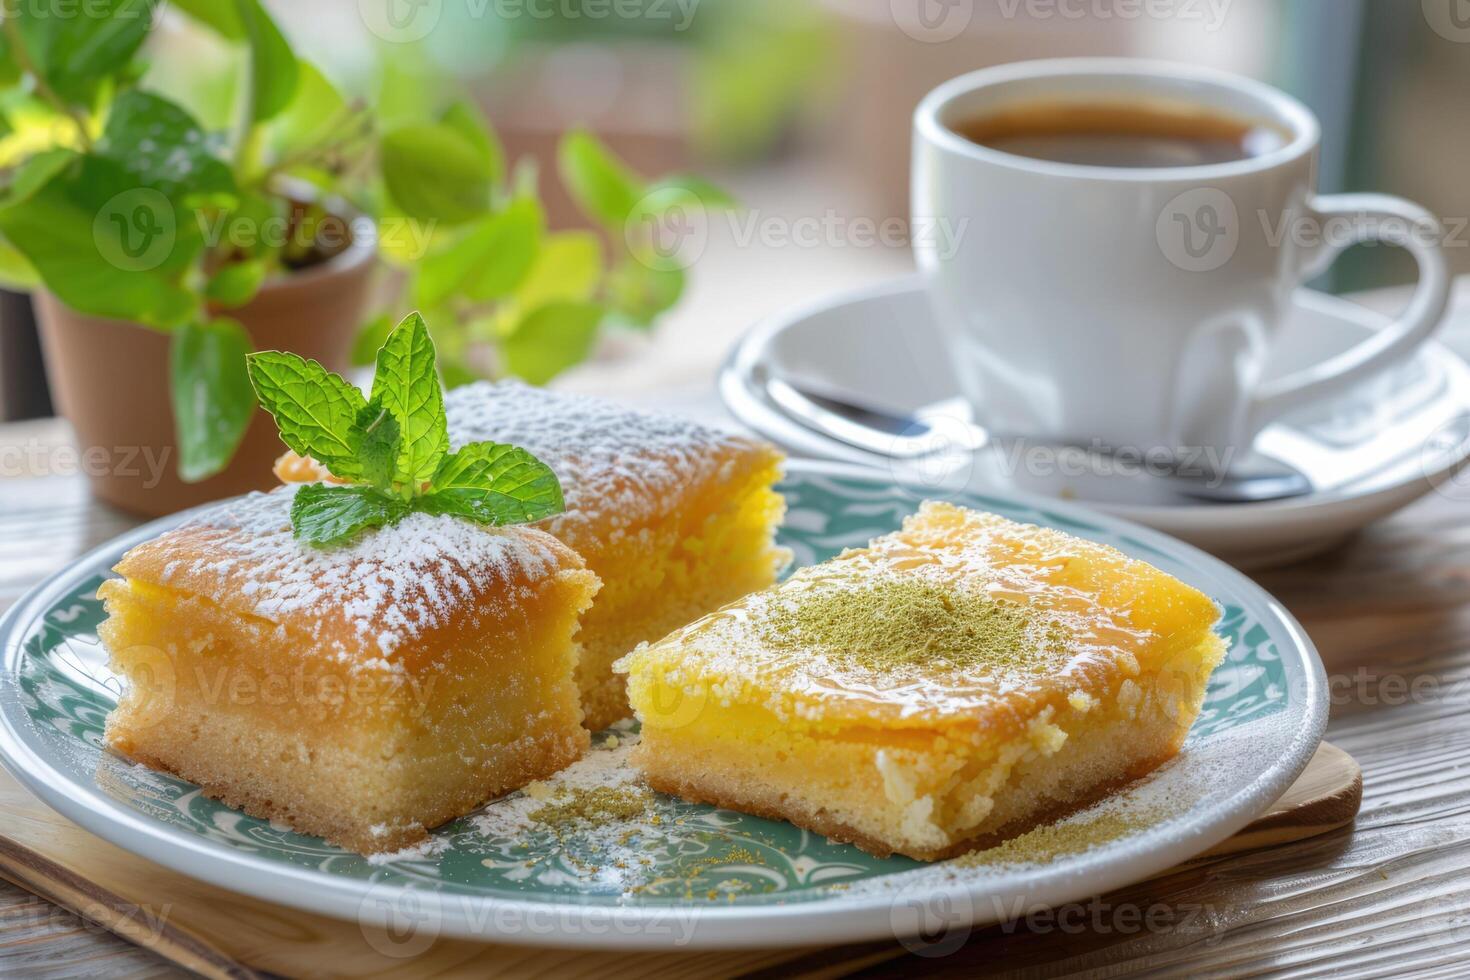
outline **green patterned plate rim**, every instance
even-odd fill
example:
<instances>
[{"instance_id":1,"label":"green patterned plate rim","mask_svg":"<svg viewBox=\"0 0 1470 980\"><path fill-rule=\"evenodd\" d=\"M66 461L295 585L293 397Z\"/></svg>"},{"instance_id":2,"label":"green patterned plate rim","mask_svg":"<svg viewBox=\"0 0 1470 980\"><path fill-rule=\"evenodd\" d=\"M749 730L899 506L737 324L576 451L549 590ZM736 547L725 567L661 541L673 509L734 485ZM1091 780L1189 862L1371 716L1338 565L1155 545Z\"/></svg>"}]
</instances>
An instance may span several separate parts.
<instances>
[{"instance_id":1,"label":"green patterned plate rim","mask_svg":"<svg viewBox=\"0 0 1470 980\"><path fill-rule=\"evenodd\" d=\"M1221 605L1230 652L1211 678L1205 704L1179 759L1151 777L1149 791L1171 801L1169 815L1091 849L1037 866L964 869L874 856L779 822L656 796L659 833L639 842L641 868L617 873L596 863L605 842L533 830L507 835L473 814L438 829L427 851L387 861L373 861L224 807L185 782L134 765L102 747L103 722L121 689L95 636L103 612L94 592L124 550L185 519L177 514L112 541L77 560L27 595L0 622L0 757L19 780L55 809L105 839L183 873L263 899L392 929L389 934L466 936L525 943L621 948L701 948L755 944L770 946L892 938L1006 919L1008 909L1069 901L1142 879L1209 847L1239 829L1286 789L1306 765L1325 728L1327 699L1321 665L1306 635L1278 602L1230 567L1180 542L1121 520L1053 501L965 492L944 494L949 500L1116 546L1203 589ZM780 487L789 505L781 540L805 566L894 529L931 493L867 470L840 464L792 462ZM635 732L624 728L594 737L594 755L631 738Z\"/></svg>"}]
</instances>

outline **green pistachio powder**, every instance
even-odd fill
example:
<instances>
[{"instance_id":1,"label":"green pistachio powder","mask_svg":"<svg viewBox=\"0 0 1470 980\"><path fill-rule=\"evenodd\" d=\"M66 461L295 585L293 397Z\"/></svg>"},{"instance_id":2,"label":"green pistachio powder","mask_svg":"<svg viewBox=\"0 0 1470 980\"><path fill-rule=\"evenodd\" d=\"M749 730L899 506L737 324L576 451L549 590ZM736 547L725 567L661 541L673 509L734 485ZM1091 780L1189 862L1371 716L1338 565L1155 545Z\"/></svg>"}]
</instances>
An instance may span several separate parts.
<instances>
[{"instance_id":1,"label":"green pistachio powder","mask_svg":"<svg viewBox=\"0 0 1470 980\"><path fill-rule=\"evenodd\" d=\"M815 648L840 664L879 671L905 667L928 666L958 670L1001 667L1040 673L1065 662L1070 634L1062 625L1020 605L918 579L883 578L861 588L816 586L772 607L761 638L777 649Z\"/></svg>"},{"instance_id":2,"label":"green pistachio powder","mask_svg":"<svg viewBox=\"0 0 1470 980\"><path fill-rule=\"evenodd\" d=\"M837 662L876 671L924 665L958 670L1003 667L1037 673L1054 668L1067 659L1070 633L1062 624L1016 604L914 578L884 578L859 588L817 585L773 607L761 637L774 648L817 649ZM1044 863L1093 848L1140 830L1170 815L1161 809L1144 807L1127 812L1104 812L1040 826L990 848L965 854L952 862L961 867ZM576 789L530 813L532 819L559 832L612 822L648 820L653 796L641 787Z\"/></svg>"}]
</instances>

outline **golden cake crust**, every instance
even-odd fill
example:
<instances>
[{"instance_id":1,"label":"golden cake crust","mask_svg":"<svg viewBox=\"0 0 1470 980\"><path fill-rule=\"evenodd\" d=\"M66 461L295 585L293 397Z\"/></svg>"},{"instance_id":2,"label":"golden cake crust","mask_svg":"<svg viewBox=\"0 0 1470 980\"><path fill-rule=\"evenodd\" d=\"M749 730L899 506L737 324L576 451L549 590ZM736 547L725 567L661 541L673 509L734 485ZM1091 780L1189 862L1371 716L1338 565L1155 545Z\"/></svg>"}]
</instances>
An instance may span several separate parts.
<instances>
[{"instance_id":1,"label":"golden cake crust","mask_svg":"<svg viewBox=\"0 0 1470 980\"><path fill-rule=\"evenodd\" d=\"M318 651L352 663L399 662L432 645L414 642L448 628L467 630L488 610L500 611L540 580L559 573L585 570L582 558L547 532L530 527L488 528L449 517L413 513L393 527L362 535L345 545L316 550L292 537L289 510L297 486L287 486L268 493L255 493L210 510L186 524L131 549L114 568L124 579L208 598L234 614L269 621L311 639Z\"/></svg>"},{"instance_id":2,"label":"golden cake crust","mask_svg":"<svg viewBox=\"0 0 1470 980\"><path fill-rule=\"evenodd\" d=\"M609 541L668 519L715 484L735 484L780 462L781 454L766 442L715 429L671 414L629 409L601 399L509 382L479 383L456 388L445 397L451 443L456 446L475 441L509 442L525 448L549 465L562 481L567 511L548 521L544 527L587 559L592 568Z\"/></svg>"}]
</instances>

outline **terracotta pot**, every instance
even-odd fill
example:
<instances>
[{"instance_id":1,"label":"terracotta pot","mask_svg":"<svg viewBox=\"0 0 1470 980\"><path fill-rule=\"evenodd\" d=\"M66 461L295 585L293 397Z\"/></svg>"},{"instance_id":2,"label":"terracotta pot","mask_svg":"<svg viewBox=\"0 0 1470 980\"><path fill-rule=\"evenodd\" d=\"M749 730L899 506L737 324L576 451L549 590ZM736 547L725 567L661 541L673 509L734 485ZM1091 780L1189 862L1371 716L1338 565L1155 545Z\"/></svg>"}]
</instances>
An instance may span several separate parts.
<instances>
[{"instance_id":1,"label":"terracotta pot","mask_svg":"<svg viewBox=\"0 0 1470 980\"><path fill-rule=\"evenodd\" d=\"M61 414L72 423L81 454L79 460L96 497L123 510L146 516L159 516L202 503L274 485L272 462L284 450L269 415L258 410L232 462L220 474L193 484L179 480L168 375L170 335L127 322L91 316L74 311L45 290L37 290L35 302L49 380ZM375 252L372 243L363 239L320 266L267 282L249 305L227 312L244 324L257 349L288 349L338 372L347 369L352 343L368 307Z\"/></svg>"}]
</instances>

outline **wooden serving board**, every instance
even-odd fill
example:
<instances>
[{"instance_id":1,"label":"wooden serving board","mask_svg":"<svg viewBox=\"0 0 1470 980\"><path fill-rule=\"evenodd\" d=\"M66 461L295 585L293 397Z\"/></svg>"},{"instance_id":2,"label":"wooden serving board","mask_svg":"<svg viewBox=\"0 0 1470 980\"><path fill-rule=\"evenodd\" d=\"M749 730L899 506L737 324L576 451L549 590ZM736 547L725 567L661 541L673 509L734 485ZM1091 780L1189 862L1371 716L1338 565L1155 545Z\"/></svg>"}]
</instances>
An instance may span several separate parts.
<instances>
[{"instance_id":1,"label":"wooden serving board","mask_svg":"<svg viewBox=\"0 0 1470 980\"><path fill-rule=\"evenodd\" d=\"M738 976L751 974L812 977L844 975L906 954L896 941L819 950L746 950L699 953L624 953L551 950L443 939L406 959L399 939L346 922L266 903L205 884L147 861L94 836L53 812L0 770L0 876L202 976L246 978L276 975L383 976L410 968L417 976L536 976L586 972L593 961L597 974L648 977L664 975ZM1275 804L1242 831L1194 861L1316 836L1353 821L1362 799L1361 769L1346 752L1324 742L1299 780ZM987 942L982 931L971 942Z\"/></svg>"}]
</instances>

